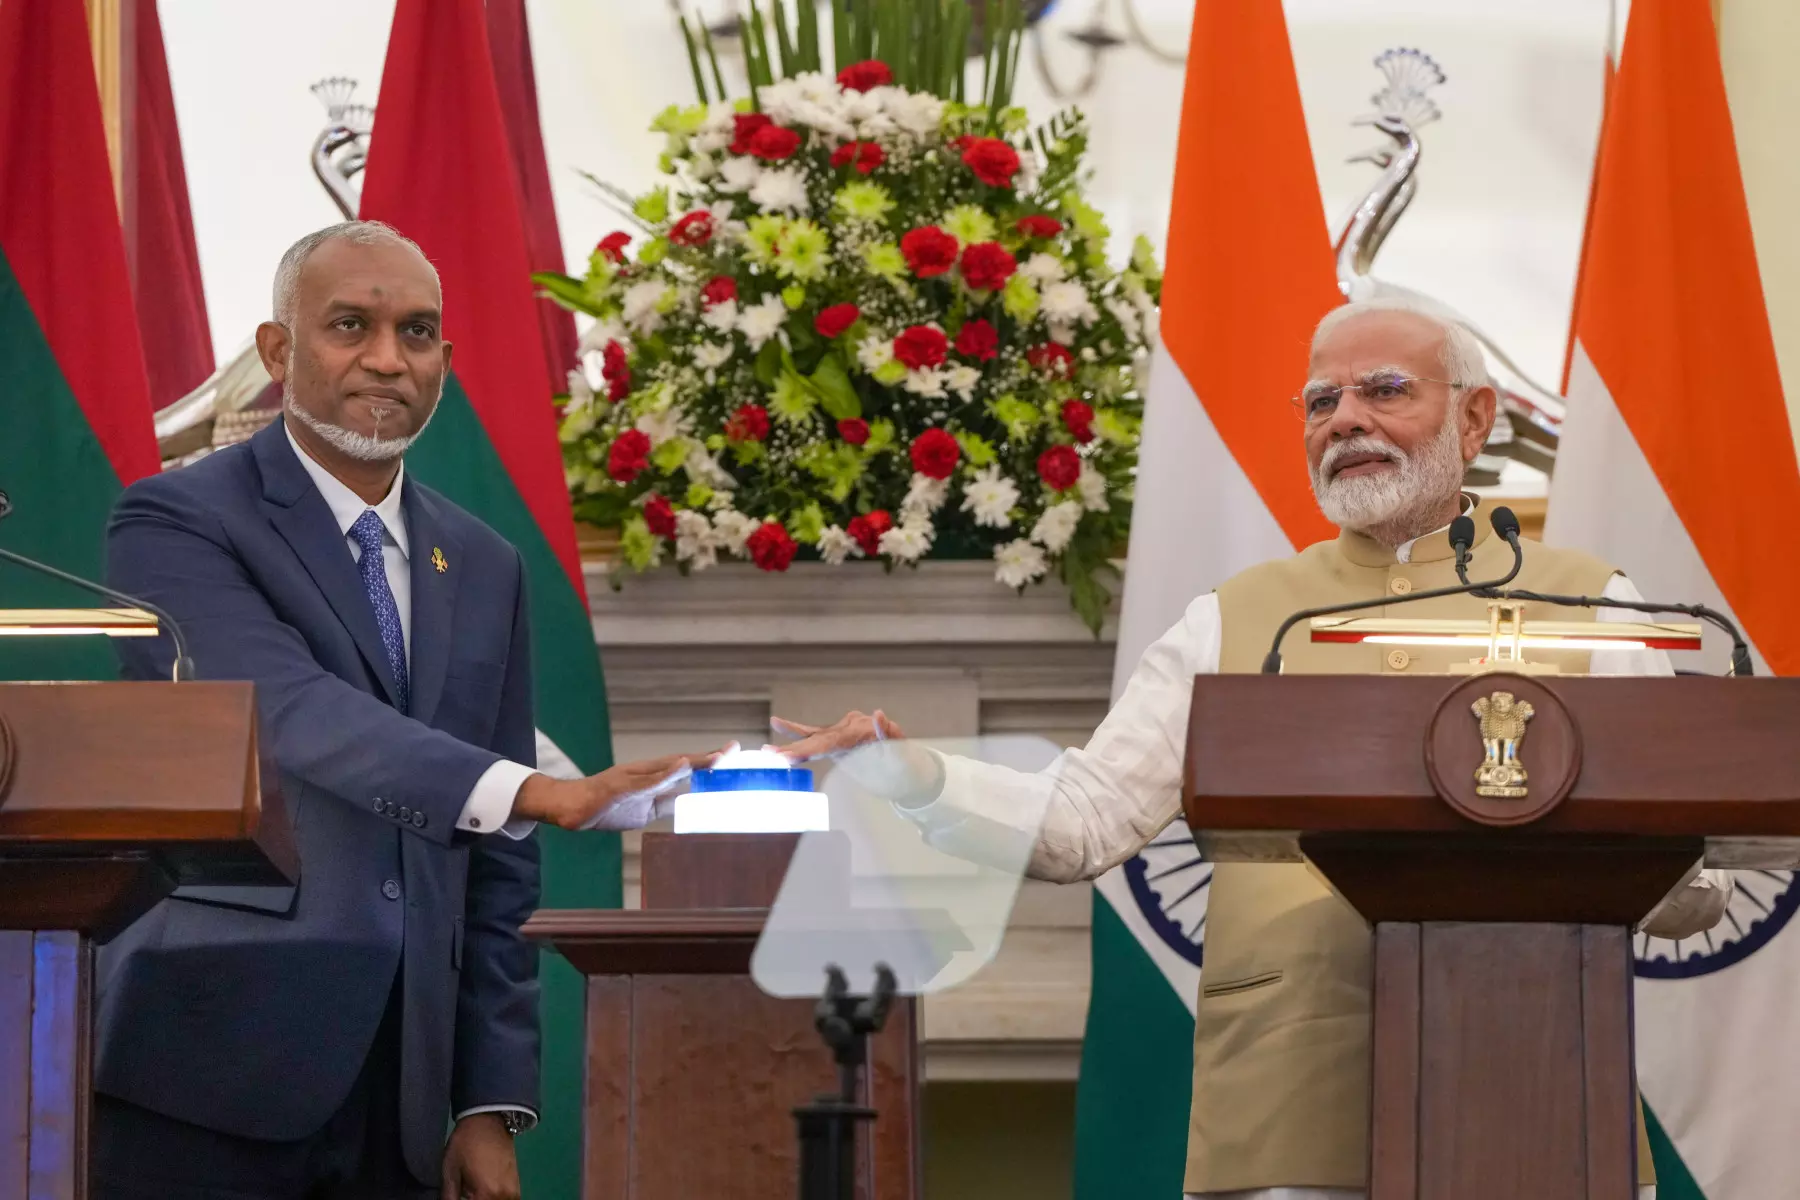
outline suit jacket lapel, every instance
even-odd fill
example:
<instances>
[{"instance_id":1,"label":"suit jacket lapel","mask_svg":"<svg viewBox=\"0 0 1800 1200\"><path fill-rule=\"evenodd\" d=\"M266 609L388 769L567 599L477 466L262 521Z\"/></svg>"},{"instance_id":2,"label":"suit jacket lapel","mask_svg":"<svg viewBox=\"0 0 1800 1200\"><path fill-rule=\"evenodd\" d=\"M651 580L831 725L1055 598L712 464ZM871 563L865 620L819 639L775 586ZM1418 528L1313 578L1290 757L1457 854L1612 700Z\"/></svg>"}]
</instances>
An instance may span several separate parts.
<instances>
[{"instance_id":1,"label":"suit jacket lapel","mask_svg":"<svg viewBox=\"0 0 1800 1200\"><path fill-rule=\"evenodd\" d=\"M408 526L412 604L411 633L411 716L429 724L441 696L451 653L455 602L459 591L463 560L460 541L442 520L438 506L413 480L409 472L401 495Z\"/></svg>"},{"instance_id":2,"label":"suit jacket lapel","mask_svg":"<svg viewBox=\"0 0 1800 1200\"><path fill-rule=\"evenodd\" d=\"M352 638L392 704L398 705L398 692L371 605L355 561L331 511L296 458L281 420L277 420L253 437L252 448L263 480L263 495L271 522L291 547Z\"/></svg>"}]
</instances>

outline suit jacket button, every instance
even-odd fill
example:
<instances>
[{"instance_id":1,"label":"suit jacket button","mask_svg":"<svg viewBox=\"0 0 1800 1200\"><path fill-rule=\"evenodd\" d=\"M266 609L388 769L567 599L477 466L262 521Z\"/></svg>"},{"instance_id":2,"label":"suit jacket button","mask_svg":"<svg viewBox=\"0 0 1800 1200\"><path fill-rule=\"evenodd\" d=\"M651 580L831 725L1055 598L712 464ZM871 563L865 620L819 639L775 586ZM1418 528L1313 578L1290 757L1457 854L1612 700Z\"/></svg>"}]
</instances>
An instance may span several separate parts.
<instances>
[{"instance_id":1,"label":"suit jacket button","mask_svg":"<svg viewBox=\"0 0 1800 1200\"><path fill-rule=\"evenodd\" d=\"M375 797L373 801L373 809L375 813L382 814L385 810L385 801L380 797Z\"/></svg>"},{"instance_id":2,"label":"suit jacket button","mask_svg":"<svg viewBox=\"0 0 1800 1200\"><path fill-rule=\"evenodd\" d=\"M384 811L387 816L395 816L398 808L394 802L389 801L385 803Z\"/></svg>"},{"instance_id":3,"label":"suit jacket button","mask_svg":"<svg viewBox=\"0 0 1800 1200\"><path fill-rule=\"evenodd\" d=\"M391 879L384 882L382 886L382 893L388 900L399 900L401 893L401 887L397 881Z\"/></svg>"},{"instance_id":4,"label":"suit jacket button","mask_svg":"<svg viewBox=\"0 0 1800 1200\"><path fill-rule=\"evenodd\" d=\"M410 821L411 815L411 810L405 806L401 806L398 811L398 817L402 822L406 822Z\"/></svg>"},{"instance_id":5,"label":"suit jacket button","mask_svg":"<svg viewBox=\"0 0 1800 1200\"><path fill-rule=\"evenodd\" d=\"M414 810L411 817L411 822L414 827L422 829L426 826L427 822L426 814L421 811Z\"/></svg>"}]
</instances>

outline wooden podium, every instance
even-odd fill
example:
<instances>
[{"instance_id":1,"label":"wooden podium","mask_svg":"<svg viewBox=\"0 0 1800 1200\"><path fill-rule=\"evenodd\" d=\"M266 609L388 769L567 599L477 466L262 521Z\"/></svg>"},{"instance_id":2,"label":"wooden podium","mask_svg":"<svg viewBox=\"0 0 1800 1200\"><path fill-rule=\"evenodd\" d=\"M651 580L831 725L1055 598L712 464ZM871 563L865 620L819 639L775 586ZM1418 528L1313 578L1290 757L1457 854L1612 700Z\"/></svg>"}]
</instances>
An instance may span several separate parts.
<instances>
[{"instance_id":1,"label":"wooden podium","mask_svg":"<svg viewBox=\"0 0 1800 1200\"><path fill-rule=\"evenodd\" d=\"M1791 868L1800 856L1800 682L1776 679L1619 679L1492 674L1463 678L1219 676L1196 679L1189 733L1184 806L1205 855L1215 861L1310 861L1375 928L1370 1200L1633 1200L1635 1183L1631 930L1704 854L1713 867ZM1473 704L1502 691L1533 708L1517 756L1529 776L1523 796L1479 796L1475 778L1487 754Z\"/></svg>"},{"instance_id":2,"label":"wooden podium","mask_svg":"<svg viewBox=\"0 0 1800 1200\"><path fill-rule=\"evenodd\" d=\"M291 883L299 873L289 824L259 753L252 686L247 683L0 684L0 1196L76 1200L86 1195L87 1126L91 1081L91 940L110 937L178 885Z\"/></svg>"},{"instance_id":3,"label":"wooden podium","mask_svg":"<svg viewBox=\"0 0 1800 1200\"><path fill-rule=\"evenodd\" d=\"M788 1197L798 1193L797 1133L790 1110L837 1086L832 1057L813 1027L812 1002L769 998L749 978L751 956L796 844L796 835L683 835L646 833L642 851L642 909L541 911L525 927L526 936L550 944L587 977L583 1200L691 1200L695 1197ZM863 1102L878 1110L872 1136L860 1134L858 1200L914 1200L920 1190L918 1011L914 1001L897 1000L883 1032L872 1040Z\"/></svg>"}]
</instances>

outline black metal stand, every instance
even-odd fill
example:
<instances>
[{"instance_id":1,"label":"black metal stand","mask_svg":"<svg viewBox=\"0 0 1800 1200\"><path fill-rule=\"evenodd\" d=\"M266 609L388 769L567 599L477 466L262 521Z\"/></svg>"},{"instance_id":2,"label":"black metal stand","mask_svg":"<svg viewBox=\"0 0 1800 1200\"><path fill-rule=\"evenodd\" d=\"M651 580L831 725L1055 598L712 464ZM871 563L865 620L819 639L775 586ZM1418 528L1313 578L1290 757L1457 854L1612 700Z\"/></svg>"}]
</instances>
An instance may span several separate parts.
<instances>
[{"instance_id":1,"label":"black metal stand","mask_svg":"<svg viewBox=\"0 0 1800 1200\"><path fill-rule=\"evenodd\" d=\"M815 1027L832 1051L840 1074L839 1093L819 1096L810 1104L793 1109L799 1136L799 1200L855 1200L857 1124L875 1120L875 1110L857 1103L860 1075L868 1060L868 1036L882 1029L897 989L894 974L885 964L877 964L875 992L867 997L850 995L845 975L837 966L827 966L827 986L815 1010Z\"/></svg>"}]
</instances>

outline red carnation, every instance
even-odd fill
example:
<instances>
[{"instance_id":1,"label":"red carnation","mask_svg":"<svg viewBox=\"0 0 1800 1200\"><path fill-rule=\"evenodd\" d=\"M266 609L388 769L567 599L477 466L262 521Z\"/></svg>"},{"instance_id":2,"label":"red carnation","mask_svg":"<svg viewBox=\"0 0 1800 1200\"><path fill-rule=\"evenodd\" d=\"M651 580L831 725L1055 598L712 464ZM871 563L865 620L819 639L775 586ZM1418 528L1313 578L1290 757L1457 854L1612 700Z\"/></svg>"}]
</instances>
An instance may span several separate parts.
<instances>
[{"instance_id":1,"label":"red carnation","mask_svg":"<svg viewBox=\"0 0 1800 1200\"><path fill-rule=\"evenodd\" d=\"M608 473L617 482L630 483L647 468L651 443L647 435L637 429L629 429L619 435L610 448L608 458Z\"/></svg>"},{"instance_id":2,"label":"red carnation","mask_svg":"<svg viewBox=\"0 0 1800 1200\"><path fill-rule=\"evenodd\" d=\"M1010 187L1013 179L1022 166L1018 153L1004 140L992 138L970 138L962 144L962 161L982 182L995 187Z\"/></svg>"},{"instance_id":3,"label":"red carnation","mask_svg":"<svg viewBox=\"0 0 1800 1200\"><path fill-rule=\"evenodd\" d=\"M995 291L1002 287L1017 269L1017 262L1013 255L996 242L970 244L963 252L962 261L963 278L970 288L982 291Z\"/></svg>"},{"instance_id":4,"label":"red carnation","mask_svg":"<svg viewBox=\"0 0 1800 1200\"><path fill-rule=\"evenodd\" d=\"M1054 377L1065 379L1072 378L1075 370L1074 357L1066 347L1056 343L1048 343L1029 349L1026 353L1027 362L1031 366L1046 371Z\"/></svg>"},{"instance_id":5,"label":"red carnation","mask_svg":"<svg viewBox=\"0 0 1800 1200\"><path fill-rule=\"evenodd\" d=\"M801 140L799 133L782 126L770 124L760 129L752 135L747 144L749 154L766 161L781 161L790 157L800 148Z\"/></svg>"},{"instance_id":6,"label":"red carnation","mask_svg":"<svg viewBox=\"0 0 1800 1200\"><path fill-rule=\"evenodd\" d=\"M866 443L870 434L870 428L868 422L859 418L847 418L837 422L837 431L844 441L852 445L862 445Z\"/></svg>"},{"instance_id":7,"label":"red carnation","mask_svg":"<svg viewBox=\"0 0 1800 1200\"><path fill-rule=\"evenodd\" d=\"M856 322L860 315L859 307L852 303L844 303L824 308L815 319L815 330L825 339L835 339Z\"/></svg>"},{"instance_id":8,"label":"red carnation","mask_svg":"<svg viewBox=\"0 0 1800 1200\"><path fill-rule=\"evenodd\" d=\"M787 570L797 551L797 544L780 523L771 521L765 523L748 537L746 546L756 566L763 570L779 572Z\"/></svg>"},{"instance_id":9,"label":"red carnation","mask_svg":"<svg viewBox=\"0 0 1800 1200\"><path fill-rule=\"evenodd\" d=\"M958 240L937 226L925 226L910 231L901 238L900 248L910 267L919 278L927 278L947 273L956 262L959 248Z\"/></svg>"},{"instance_id":10,"label":"red carnation","mask_svg":"<svg viewBox=\"0 0 1800 1200\"><path fill-rule=\"evenodd\" d=\"M1037 464L1038 474L1048 488L1054 491L1064 491L1076 485L1080 475L1080 457L1073 447L1065 445L1056 445L1045 451L1039 458Z\"/></svg>"},{"instance_id":11,"label":"red carnation","mask_svg":"<svg viewBox=\"0 0 1800 1200\"><path fill-rule=\"evenodd\" d=\"M1045 239L1054 237L1061 233L1064 227L1060 221L1046 215L1037 214L1021 217L1015 224L1016 231L1028 238Z\"/></svg>"},{"instance_id":12,"label":"red carnation","mask_svg":"<svg viewBox=\"0 0 1800 1200\"><path fill-rule=\"evenodd\" d=\"M875 510L867 514L857 516L849 522L846 532L860 547L867 556L875 556L878 552L881 535L894 527L891 516L886 510Z\"/></svg>"},{"instance_id":13,"label":"red carnation","mask_svg":"<svg viewBox=\"0 0 1800 1200\"><path fill-rule=\"evenodd\" d=\"M1061 407L1061 414L1065 425L1078 442L1085 444L1093 440L1095 436L1092 426L1095 414L1093 409L1087 404L1078 400L1065 400Z\"/></svg>"},{"instance_id":14,"label":"red carnation","mask_svg":"<svg viewBox=\"0 0 1800 1200\"><path fill-rule=\"evenodd\" d=\"M669 240L676 245L689 246L701 246L710 241L715 233L714 223L711 213L705 210L695 210L681 217L670 230Z\"/></svg>"},{"instance_id":15,"label":"red carnation","mask_svg":"<svg viewBox=\"0 0 1800 1200\"><path fill-rule=\"evenodd\" d=\"M858 172L866 176L870 174L885 162L885 154L879 143L874 141L858 141L841 144L832 154L830 162L834 169L853 164Z\"/></svg>"},{"instance_id":16,"label":"red carnation","mask_svg":"<svg viewBox=\"0 0 1800 1200\"><path fill-rule=\"evenodd\" d=\"M929 326L915 325L904 330L894 340L893 346L895 358L910 369L916 370L940 366L945 361L948 344L947 338L942 332Z\"/></svg>"},{"instance_id":17,"label":"red carnation","mask_svg":"<svg viewBox=\"0 0 1800 1200\"><path fill-rule=\"evenodd\" d=\"M996 356L999 341L997 331L988 321L978 318L965 322L959 331L955 344L956 351L965 358L981 361L991 360Z\"/></svg>"},{"instance_id":18,"label":"red carnation","mask_svg":"<svg viewBox=\"0 0 1800 1200\"><path fill-rule=\"evenodd\" d=\"M725 432L728 440L735 442L762 442L768 437L770 426L767 410L762 405L744 404L737 409L726 423Z\"/></svg>"},{"instance_id":19,"label":"red carnation","mask_svg":"<svg viewBox=\"0 0 1800 1200\"><path fill-rule=\"evenodd\" d=\"M772 119L762 113L741 113L734 115L734 139L729 148L732 154L741 155L751 153L750 141L760 131L773 125Z\"/></svg>"},{"instance_id":20,"label":"red carnation","mask_svg":"<svg viewBox=\"0 0 1800 1200\"><path fill-rule=\"evenodd\" d=\"M653 493L647 497L643 507L643 513L647 527L652 534L661 537L673 537L676 533L676 521L674 512L668 499L662 495Z\"/></svg>"},{"instance_id":21,"label":"red carnation","mask_svg":"<svg viewBox=\"0 0 1800 1200\"><path fill-rule=\"evenodd\" d=\"M728 300L736 300L738 293L737 285L731 276L720 275L713 278L703 287L701 294L705 307L710 307Z\"/></svg>"},{"instance_id":22,"label":"red carnation","mask_svg":"<svg viewBox=\"0 0 1800 1200\"><path fill-rule=\"evenodd\" d=\"M616 263L623 263L625 259L623 251L631 240L631 234L621 231L617 231L606 236L597 243L596 251Z\"/></svg>"},{"instance_id":23,"label":"red carnation","mask_svg":"<svg viewBox=\"0 0 1800 1200\"><path fill-rule=\"evenodd\" d=\"M934 428L923 431L913 442L910 449L911 464L918 472L934 479L947 479L953 472L960 457L960 447L953 436L941 429Z\"/></svg>"},{"instance_id":24,"label":"red carnation","mask_svg":"<svg viewBox=\"0 0 1800 1200\"><path fill-rule=\"evenodd\" d=\"M866 92L876 87L891 84L894 77L888 65L880 60L871 59L853 64L843 69L836 80L843 89Z\"/></svg>"},{"instance_id":25,"label":"red carnation","mask_svg":"<svg viewBox=\"0 0 1800 1200\"><path fill-rule=\"evenodd\" d=\"M631 375L624 346L616 340L610 340L603 351L602 376L608 386L608 399L617 402L630 393Z\"/></svg>"}]
</instances>

